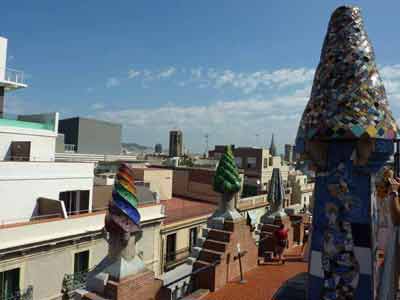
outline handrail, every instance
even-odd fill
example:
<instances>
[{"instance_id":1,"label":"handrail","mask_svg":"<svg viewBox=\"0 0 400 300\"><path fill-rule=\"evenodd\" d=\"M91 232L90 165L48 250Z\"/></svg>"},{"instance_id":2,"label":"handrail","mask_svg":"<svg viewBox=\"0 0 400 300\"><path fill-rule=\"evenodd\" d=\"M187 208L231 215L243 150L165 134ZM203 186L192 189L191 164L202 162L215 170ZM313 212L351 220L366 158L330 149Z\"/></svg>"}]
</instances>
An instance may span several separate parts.
<instances>
[{"instance_id":1,"label":"handrail","mask_svg":"<svg viewBox=\"0 0 400 300\"><path fill-rule=\"evenodd\" d=\"M201 272L209 269L214 267L220 263L220 260L217 260L208 265L195 270L195 271L192 272L177 279L163 286L166 288L175 284L187 278L197 274Z\"/></svg>"},{"instance_id":2,"label":"handrail","mask_svg":"<svg viewBox=\"0 0 400 300\"><path fill-rule=\"evenodd\" d=\"M19 84L24 84L24 73L23 71L10 68L6 68L5 79L6 80L12 82L21 83Z\"/></svg>"},{"instance_id":3,"label":"handrail","mask_svg":"<svg viewBox=\"0 0 400 300\"><path fill-rule=\"evenodd\" d=\"M96 267L92 267L92 268L83 271L70 274L64 274L64 276L62 286L62 292L65 293L70 293L78 289L86 287L87 282L87 278L88 274Z\"/></svg>"}]
</instances>

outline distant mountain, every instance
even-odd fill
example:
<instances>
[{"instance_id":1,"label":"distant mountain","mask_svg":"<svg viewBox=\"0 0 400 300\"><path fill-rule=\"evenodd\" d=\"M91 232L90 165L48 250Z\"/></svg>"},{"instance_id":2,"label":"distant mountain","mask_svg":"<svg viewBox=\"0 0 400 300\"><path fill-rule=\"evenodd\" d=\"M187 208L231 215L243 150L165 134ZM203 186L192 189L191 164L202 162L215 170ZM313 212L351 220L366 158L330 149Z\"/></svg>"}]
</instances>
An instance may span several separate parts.
<instances>
[{"instance_id":1,"label":"distant mountain","mask_svg":"<svg viewBox=\"0 0 400 300\"><path fill-rule=\"evenodd\" d=\"M135 143L121 143L122 148L127 151L130 152L152 152L153 150L153 148L146 146Z\"/></svg>"}]
</instances>

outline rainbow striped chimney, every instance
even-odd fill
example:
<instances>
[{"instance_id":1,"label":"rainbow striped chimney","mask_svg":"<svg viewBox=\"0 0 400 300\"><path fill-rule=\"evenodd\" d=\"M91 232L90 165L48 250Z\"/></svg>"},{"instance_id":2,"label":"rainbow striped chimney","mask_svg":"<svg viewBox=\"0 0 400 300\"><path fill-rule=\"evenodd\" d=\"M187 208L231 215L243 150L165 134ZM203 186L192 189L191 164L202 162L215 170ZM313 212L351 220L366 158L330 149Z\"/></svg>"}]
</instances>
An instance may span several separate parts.
<instances>
[{"instance_id":1,"label":"rainbow striped chimney","mask_svg":"<svg viewBox=\"0 0 400 300\"><path fill-rule=\"evenodd\" d=\"M138 210L138 200L136 188L134 182L133 174L130 168L127 164L121 164L116 175L115 181L112 194L112 199L110 202L108 214L107 214L105 223L107 232L118 232L123 233L128 237L135 232L140 231L140 214Z\"/></svg>"}]
</instances>

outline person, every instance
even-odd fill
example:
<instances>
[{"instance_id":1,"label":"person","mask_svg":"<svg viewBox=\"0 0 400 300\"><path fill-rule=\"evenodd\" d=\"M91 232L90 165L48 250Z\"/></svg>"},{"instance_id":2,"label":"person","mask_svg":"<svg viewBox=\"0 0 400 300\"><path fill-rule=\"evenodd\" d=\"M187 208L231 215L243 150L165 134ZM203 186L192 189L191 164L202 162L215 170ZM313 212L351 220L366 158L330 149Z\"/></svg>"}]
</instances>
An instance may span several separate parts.
<instances>
[{"instance_id":1,"label":"person","mask_svg":"<svg viewBox=\"0 0 400 300\"><path fill-rule=\"evenodd\" d=\"M278 257L279 261L283 264L285 263L284 254L285 248L287 247L288 239L288 229L286 229L283 223L281 223L278 229L274 232L275 242L275 252Z\"/></svg>"},{"instance_id":2,"label":"person","mask_svg":"<svg viewBox=\"0 0 400 300\"><path fill-rule=\"evenodd\" d=\"M390 225L394 225L396 226L400 225L400 201L399 194L400 182L400 178L397 178L389 177L388 180L391 186L389 196L390 201L389 208L390 211L392 224Z\"/></svg>"}]
</instances>

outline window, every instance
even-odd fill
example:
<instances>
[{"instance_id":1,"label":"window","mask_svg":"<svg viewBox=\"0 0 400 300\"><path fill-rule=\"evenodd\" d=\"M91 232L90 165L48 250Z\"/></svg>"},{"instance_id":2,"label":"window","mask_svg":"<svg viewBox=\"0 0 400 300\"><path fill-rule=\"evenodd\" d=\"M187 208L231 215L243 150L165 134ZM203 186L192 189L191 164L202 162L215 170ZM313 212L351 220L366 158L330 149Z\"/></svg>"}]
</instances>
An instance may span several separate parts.
<instances>
[{"instance_id":1,"label":"window","mask_svg":"<svg viewBox=\"0 0 400 300\"><path fill-rule=\"evenodd\" d=\"M29 161L30 159L31 142L25 142L13 141L11 144L11 160L14 161Z\"/></svg>"},{"instance_id":2,"label":"window","mask_svg":"<svg viewBox=\"0 0 400 300\"><path fill-rule=\"evenodd\" d=\"M11 299L20 289L20 270L21 269L18 268L10 270L4 272L0 272L0 299L6 299L10 298Z\"/></svg>"},{"instance_id":3,"label":"window","mask_svg":"<svg viewBox=\"0 0 400 300\"><path fill-rule=\"evenodd\" d=\"M272 156L269 160L269 166L273 166L273 159Z\"/></svg>"},{"instance_id":4,"label":"window","mask_svg":"<svg viewBox=\"0 0 400 300\"><path fill-rule=\"evenodd\" d=\"M68 215L78 214L84 212L88 212L89 208L89 193L88 189L83 191L70 191L60 192L59 199L64 202L66 210Z\"/></svg>"},{"instance_id":5,"label":"window","mask_svg":"<svg viewBox=\"0 0 400 300\"><path fill-rule=\"evenodd\" d=\"M252 169L256 168L256 164L257 162L256 157L248 157L247 160L247 167L251 169Z\"/></svg>"},{"instance_id":6,"label":"window","mask_svg":"<svg viewBox=\"0 0 400 300\"><path fill-rule=\"evenodd\" d=\"M198 234L198 228L196 227L192 228L191 227L189 234L189 250L190 252L195 245L196 247L196 243Z\"/></svg>"},{"instance_id":7,"label":"window","mask_svg":"<svg viewBox=\"0 0 400 300\"><path fill-rule=\"evenodd\" d=\"M264 168L267 168L268 166L269 159L268 158L264 158Z\"/></svg>"},{"instance_id":8,"label":"window","mask_svg":"<svg viewBox=\"0 0 400 300\"><path fill-rule=\"evenodd\" d=\"M236 166L239 168L242 168L242 158L240 157L235 157Z\"/></svg>"},{"instance_id":9,"label":"window","mask_svg":"<svg viewBox=\"0 0 400 300\"><path fill-rule=\"evenodd\" d=\"M81 252L75 253L74 258L74 273L76 273L87 272L89 269L89 250L85 251L83 251Z\"/></svg>"},{"instance_id":10,"label":"window","mask_svg":"<svg viewBox=\"0 0 400 300\"><path fill-rule=\"evenodd\" d=\"M166 260L167 264L169 262L175 261L176 255L176 235L175 233L167 236L166 253Z\"/></svg>"}]
</instances>

